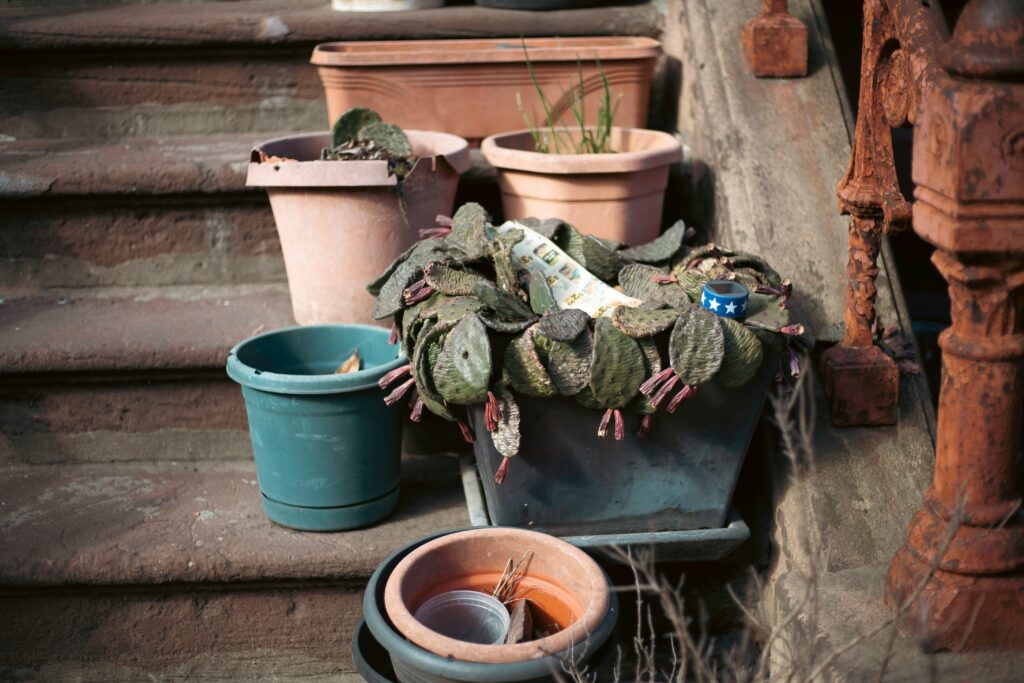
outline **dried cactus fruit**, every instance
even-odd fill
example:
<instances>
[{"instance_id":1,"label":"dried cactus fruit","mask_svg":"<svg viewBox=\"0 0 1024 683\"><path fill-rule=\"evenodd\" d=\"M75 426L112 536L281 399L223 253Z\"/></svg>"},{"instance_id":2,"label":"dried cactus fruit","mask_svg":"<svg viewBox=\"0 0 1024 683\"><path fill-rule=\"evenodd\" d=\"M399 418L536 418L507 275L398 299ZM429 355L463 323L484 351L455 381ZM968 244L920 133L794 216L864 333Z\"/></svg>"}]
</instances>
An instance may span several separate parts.
<instances>
[{"instance_id":1,"label":"dried cactus fruit","mask_svg":"<svg viewBox=\"0 0 1024 683\"><path fill-rule=\"evenodd\" d=\"M598 318L595 322L594 340L589 387L593 393L594 398L603 408L620 408L628 404L638 392L639 387L645 378L645 358L637 343L630 337L617 330L609 318Z\"/></svg>"},{"instance_id":2,"label":"dried cactus fruit","mask_svg":"<svg viewBox=\"0 0 1024 683\"><path fill-rule=\"evenodd\" d=\"M615 248L590 235L586 235L581 244L585 266L589 271L605 282L614 282L622 265L622 261Z\"/></svg>"},{"instance_id":3,"label":"dried cactus fruit","mask_svg":"<svg viewBox=\"0 0 1024 683\"><path fill-rule=\"evenodd\" d=\"M623 259L639 263L655 264L669 261L679 252L682 247L686 232L686 225L680 220L671 227L655 240L639 246L622 250L618 255Z\"/></svg>"},{"instance_id":4,"label":"dried cactus fruit","mask_svg":"<svg viewBox=\"0 0 1024 683\"><path fill-rule=\"evenodd\" d=\"M465 405L482 401L486 398L491 375L491 350L486 328L476 315L468 315L457 323L447 335L433 370L434 385L438 393L449 403Z\"/></svg>"},{"instance_id":5,"label":"dried cactus fruit","mask_svg":"<svg viewBox=\"0 0 1024 683\"><path fill-rule=\"evenodd\" d=\"M628 336L636 338L653 336L670 328L678 319L679 311L675 309L660 309L638 308L626 306L620 306L612 311L611 319L616 328Z\"/></svg>"},{"instance_id":6,"label":"dried cactus fruit","mask_svg":"<svg viewBox=\"0 0 1024 683\"><path fill-rule=\"evenodd\" d=\"M372 109L358 107L349 109L339 117L332 128L332 148L350 144L356 141L359 131L370 124L381 122L381 117Z\"/></svg>"},{"instance_id":7,"label":"dried cactus fruit","mask_svg":"<svg viewBox=\"0 0 1024 683\"><path fill-rule=\"evenodd\" d=\"M356 138L359 143L371 143L382 150L390 157L396 159L407 159L412 157L412 147L410 141L401 128L395 125L378 121L364 126L358 132Z\"/></svg>"},{"instance_id":8,"label":"dried cactus fruit","mask_svg":"<svg viewBox=\"0 0 1024 683\"><path fill-rule=\"evenodd\" d=\"M496 382L493 392L497 401L500 417L498 421L496 430L490 435L496 451L505 458L512 458L518 453L520 442L520 410L512 394L503 382Z\"/></svg>"},{"instance_id":9,"label":"dried cactus fruit","mask_svg":"<svg viewBox=\"0 0 1024 683\"><path fill-rule=\"evenodd\" d=\"M550 310L557 310L557 303L552 292L551 288L542 274L537 272L530 273L529 290L529 302L533 311L538 315L543 315Z\"/></svg>"},{"instance_id":10,"label":"dried cactus fruit","mask_svg":"<svg viewBox=\"0 0 1024 683\"><path fill-rule=\"evenodd\" d=\"M375 303L373 317L378 320L386 318L400 311L405 305L403 298L403 294L406 288L417 279L421 271L420 266L410 261L405 261L395 270L382 287Z\"/></svg>"},{"instance_id":11,"label":"dried cactus fruit","mask_svg":"<svg viewBox=\"0 0 1024 683\"><path fill-rule=\"evenodd\" d=\"M734 320L726 318L720 318L724 334L724 358L723 363L715 378L727 387L737 387L746 384L756 373L763 359L763 351L761 342L750 330Z\"/></svg>"},{"instance_id":12,"label":"dried cactus fruit","mask_svg":"<svg viewBox=\"0 0 1024 683\"><path fill-rule=\"evenodd\" d=\"M472 271L456 268L444 263L433 262L426 265L424 269L424 277L429 285L435 290L450 296L468 296L473 294L475 286L479 284L491 287L491 282L485 277Z\"/></svg>"},{"instance_id":13,"label":"dried cactus fruit","mask_svg":"<svg viewBox=\"0 0 1024 683\"><path fill-rule=\"evenodd\" d=\"M677 282L658 282L657 278L663 278L665 274L661 270L646 264L630 264L620 269L618 277L624 293L629 296L639 299L649 306L675 308L684 307L691 303L690 298Z\"/></svg>"},{"instance_id":14,"label":"dried cactus fruit","mask_svg":"<svg viewBox=\"0 0 1024 683\"><path fill-rule=\"evenodd\" d=\"M586 329L572 341L564 342L552 342L547 365L549 376L561 395L572 396L578 393L588 385L590 380L590 368L593 357L593 333Z\"/></svg>"},{"instance_id":15,"label":"dried cactus fruit","mask_svg":"<svg viewBox=\"0 0 1024 683\"><path fill-rule=\"evenodd\" d=\"M719 317L700 306L691 305L681 310L679 319L672 331L669 343L669 353L671 365L685 385L695 386L710 380L721 367L724 356L724 335Z\"/></svg>"},{"instance_id":16,"label":"dried cactus fruit","mask_svg":"<svg viewBox=\"0 0 1024 683\"><path fill-rule=\"evenodd\" d=\"M535 347L534 336L536 329L535 325L515 337L506 349L504 358L503 379L508 386L526 395L544 397L556 396L558 392L540 358Z\"/></svg>"},{"instance_id":17,"label":"dried cactus fruit","mask_svg":"<svg viewBox=\"0 0 1024 683\"><path fill-rule=\"evenodd\" d=\"M576 338L587 326L590 319L589 315L581 310L572 308L550 312L543 316L537 325L537 331L542 335L554 341L570 341Z\"/></svg>"}]
</instances>

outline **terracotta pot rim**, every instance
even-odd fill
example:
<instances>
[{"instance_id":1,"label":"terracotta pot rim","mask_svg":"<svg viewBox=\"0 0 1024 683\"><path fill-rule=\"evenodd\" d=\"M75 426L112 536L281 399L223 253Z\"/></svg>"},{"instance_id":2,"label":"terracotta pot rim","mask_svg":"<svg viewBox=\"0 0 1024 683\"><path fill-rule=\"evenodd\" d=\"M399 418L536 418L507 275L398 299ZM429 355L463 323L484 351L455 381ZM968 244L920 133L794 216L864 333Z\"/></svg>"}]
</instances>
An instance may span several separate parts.
<instances>
[{"instance_id":1,"label":"terracotta pot rim","mask_svg":"<svg viewBox=\"0 0 1024 683\"><path fill-rule=\"evenodd\" d=\"M500 527L481 527L442 536L419 547L402 559L388 578L384 593L385 609L396 630L415 645L442 656L458 653L455 659L483 663L506 663L531 660L567 651L584 640L596 630L606 616L610 606L610 591L606 577L599 565L582 550L556 537L523 529ZM576 561L584 573L580 581L590 593L591 601L585 603L584 612L572 625L546 638L509 645L483 645L466 642L447 637L426 628L416 620L402 597L403 584L406 577L420 558L442 547L462 542L470 535L489 535L493 537L515 537L524 547L543 545L551 552L559 552Z\"/></svg>"},{"instance_id":2,"label":"terracotta pot rim","mask_svg":"<svg viewBox=\"0 0 1024 683\"><path fill-rule=\"evenodd\" d=\"M246 181L246 187L288 187L293 188L316 187L392 187L397 185L397 177L389 173L387 162L375 160L367 161L328 161L318 160L274 162L260 162L260 152L273 156L274 147L290 143L303 143L323 147L330 141L330 131L325 131L274 138L257 144L251 152ZM446 163L459 176L472 166L468 143L465 139L453 134L433 131L404 130L415 148L426 148L430 153L421 154L410 175L423 167L436 168L437 163Z\"/></svg>"},{"instance_id":3,"label":"terracotta pot rim","mask_svg":"<svg viewBox=\"0 0 1024 683\"><path fill-rule=\"evenodd\" d=\"M429 65L444 64L461 64L526 63L519 37L512 38L393 41L341 41L318 44L313 50L310 63L322 67ZM647 37L606 36L602 37L525 38L531 62L591 60L598 56L605 63L624 59L655 58L662 53L660 41Z\"/></svg>"},{"instance_id":4,"label":"terracotta pot rim","mask_svg":"<svg viewBox=\"0 0 1024 683\"><path fill-rule=\"evenodd\" d=\"M626 173L646 170L679 162L682 158L682 147L680 142L669 133L647 129L613 127L613 132L624 133L631 138L642 138L654 144L637 151L626 150L605 154L569 154L541 153L507 146L510 142L533 138L529 128L490 136L484 139L481 145L481 152L487 162L499 169L517 170L541 174L597 174Z\"/></svg>"}]
</instances>

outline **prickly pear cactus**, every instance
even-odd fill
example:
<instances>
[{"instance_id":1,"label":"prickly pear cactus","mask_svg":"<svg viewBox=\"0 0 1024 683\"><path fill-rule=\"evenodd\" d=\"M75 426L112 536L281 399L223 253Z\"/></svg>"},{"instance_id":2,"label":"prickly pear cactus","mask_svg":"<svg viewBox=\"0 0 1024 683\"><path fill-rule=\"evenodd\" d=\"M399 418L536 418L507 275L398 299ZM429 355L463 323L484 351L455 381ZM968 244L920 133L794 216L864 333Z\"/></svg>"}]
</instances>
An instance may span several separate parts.
<instances>
[{"instance_id":1,"label":"prickly pear cactus","mask_svg":"<svg viewBox=\"0 0 1024 683\"><path fill-rule=\"evenodd\" d=\"M556 219L528 220L496 230L482 206L467 203L452 218L438 217L438 227L422 231L429 235L401 255L368 289L376 296L375 317L394 317L394 334L411 360L408 379L390 389L386 400L393 403L412 387L411 417L418 420L424 408L460 425L467 439L475 438L464 421L465 406L482 406L489 437L504 459L494 479L502 481L519 446L520 416L515 394L552 398L566 396L599 413L598 435L625 438L624 412L642 415L640 435L646 432L655 411L674 412L705 383L714 382L725 388L747 384L768 359L785 352L803 327L789 323L788 300L793 287L759 257L713 245L687 248L690 231L680 222L651 243L631 247L585 235L572 226ZM534 252L541 258L571 258L564 277L576 276L580 266L641 303L592 309L593 315L572 306L557 266L542 275L528 269ZM744 283L751 291L745 320L724 319L698 305L704 284L713 277ZM334 129L339 139L363 141L375 149L398 149L387 136L395 132L364 110L347 113ZM531 229L552 241L562 251L533 252L524 236Z\"/></svg>"}]
</instances>

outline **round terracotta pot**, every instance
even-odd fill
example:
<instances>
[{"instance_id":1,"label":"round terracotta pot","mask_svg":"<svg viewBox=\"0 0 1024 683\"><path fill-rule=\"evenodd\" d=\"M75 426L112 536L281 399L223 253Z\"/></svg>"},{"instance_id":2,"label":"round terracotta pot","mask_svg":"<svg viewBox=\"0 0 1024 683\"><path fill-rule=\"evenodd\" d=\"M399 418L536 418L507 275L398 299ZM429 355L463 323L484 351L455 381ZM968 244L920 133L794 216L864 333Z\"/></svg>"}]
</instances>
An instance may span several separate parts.
<instances>
[{"instance_id":1,"label":"round terracotta pot","mask_svg":"<svg viewBox=\"0 0 1024 683\"><path fill-rule=\"evenodd\" d=\"M670 166L682 159L682 146L672 135L658 131L628 128L613 128L611 138L614 154L547 154L536 152L533 138L528 130L492 135L482 142L481 151L486 160L497 169L505 218L558 218L572 224L585 233L629 244L642 244L659 236L664 195Z\"/></svg>"},{"instance_id":2,"label":"round terracotta pot","mask_svg":"<svg viewBox=\"0 0 1024 683\"><path fill-rule=\"evenodd\" d=\"M451 215L459 176L471 166L466 140L453 135L434 132L406 131L418 161L400 185L384 161L320 161L321 149L329 144L330 133L307 134L276 139L260 144L253 151L248 169L247 186L266 188L280 238L289 284L294 318L299 324L351 323L378 324L371 315L375 299L364 288L418 238L418 230L434 226L437 214Z\"/></svg>"},{"instance_id":3,"label":"round terracotta pot","mask_svg":"<svg viewBox=\"0 0 1024 683\"><path fill-rule=\"evenodd\" d=\"M387 581L384 593L385 608L394 627L411 642L430 652L463 661L486 663L509 663L527 661L566 651L588 639L598 628L610 610L610 593L605 575L597 563L581 550L555 537L527 530L507 528L477 528L440 537L414 550L397 565ZM518 560L530 550L533 556L517 590L517 597L528 597L534 609L534 623L544 622L559 629L552 635L536 640L506 645L483 645L456 640L437 633L420 624L413 616L418 607L437 594L460 589L491 591L499 580L508 559Z\"/></svg>"}]
</instances>

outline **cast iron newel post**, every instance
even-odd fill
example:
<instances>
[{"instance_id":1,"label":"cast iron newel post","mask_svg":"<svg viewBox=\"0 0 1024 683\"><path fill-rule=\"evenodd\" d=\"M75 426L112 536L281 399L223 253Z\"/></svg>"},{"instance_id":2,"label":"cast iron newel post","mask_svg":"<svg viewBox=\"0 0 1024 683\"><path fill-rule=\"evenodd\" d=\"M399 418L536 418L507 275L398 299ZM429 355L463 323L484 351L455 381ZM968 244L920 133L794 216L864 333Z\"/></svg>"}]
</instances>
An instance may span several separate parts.
<instances>
[{"instance_id":1,"label":"cast iron newel post","mask_svg":"<svg viewBox=\"0 0 1024 683\"><path fill-rule=\"evenodd\" d=\"M787 0L764 0L761 13L745 24L741 37L748 66L755 77L803 77L808 73L808 34L806 26L798 19L789 14Z\"/></svg>"},{"instance_id":2,"label":"cast iron newel post","mask_svg":"<svg viewBox=\"0 0 1024 683\"><path fill-rule=\"evenodd\" d=\"M923 505L910 523L905 544L894 556L888 577L886 598L891 607L903 609L902 629L920 638L928 649L1024 648L1024 515L1021 494L1021 417L1024 412L1024 4L1018 0L973 0L962 12L952 40L940 54L948 75L925 98L914 138L913 178L917 184L913 214L915 231L937 247L933 260L950 285L952 327L942 334L943 374L939 400L935 476Z\"/></svg>"},{"instance_id":3,"label":"cast iron newel post","mask_svg":"<svg viewBox=\"0 0 1024 683\"><path fill-rule=\"evenodd\" d=\"M898 415L899 373L896 363L875 344L877 260L883 236L905 227L910 221L911 207L898 188L891 142L891 128L914 124L918 113L920 94L928 89L939 73L932 54L948 34L936 9L903 0L866 0L864 7L864 28L857 124L848 171L836 188L840 213L850 215L844 340L823 355L824 379L834 425L841 426L894 424Z\"/></svg>"}]
</instances>

